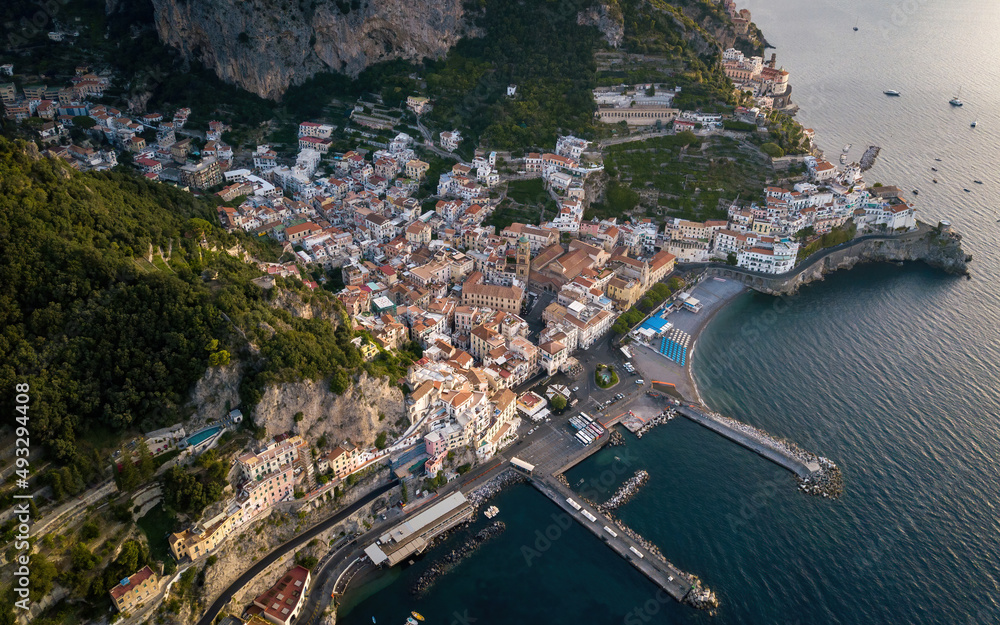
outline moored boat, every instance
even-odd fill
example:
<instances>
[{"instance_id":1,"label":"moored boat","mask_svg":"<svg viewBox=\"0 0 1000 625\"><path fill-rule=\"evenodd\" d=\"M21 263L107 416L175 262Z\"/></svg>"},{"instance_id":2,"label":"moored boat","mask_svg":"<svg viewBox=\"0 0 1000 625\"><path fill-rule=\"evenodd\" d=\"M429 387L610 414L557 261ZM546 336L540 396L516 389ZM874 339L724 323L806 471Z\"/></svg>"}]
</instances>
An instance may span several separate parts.
<instances>
[{"instance_id":1,"label":"moored boat","mask_svg":"<svg viewBox=\"0 0 1000 625\"><path fill-rule=\"evenodd\" d=\"M885 90L883 93L888 96L900 96L899 92L895 90Z\"/></svg>"}]
</instances>

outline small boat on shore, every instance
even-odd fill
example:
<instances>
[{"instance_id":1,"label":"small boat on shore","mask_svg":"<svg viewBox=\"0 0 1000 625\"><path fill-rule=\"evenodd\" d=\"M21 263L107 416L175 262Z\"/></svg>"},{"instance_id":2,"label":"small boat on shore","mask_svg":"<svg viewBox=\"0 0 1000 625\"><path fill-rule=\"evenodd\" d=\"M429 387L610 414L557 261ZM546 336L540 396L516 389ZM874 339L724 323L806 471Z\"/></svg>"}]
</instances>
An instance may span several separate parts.
<instances>
[{"instance_id":1,"label":"small boat on shore","mask_svg":"<svg viewBox=\"0 0 1000 625\"><path fill-rule=\"evenodd\" d=\"M899 91L893 90L885 90L883 93L888 96L899 96L901 95Z\"/></svg>"}]
</instances>

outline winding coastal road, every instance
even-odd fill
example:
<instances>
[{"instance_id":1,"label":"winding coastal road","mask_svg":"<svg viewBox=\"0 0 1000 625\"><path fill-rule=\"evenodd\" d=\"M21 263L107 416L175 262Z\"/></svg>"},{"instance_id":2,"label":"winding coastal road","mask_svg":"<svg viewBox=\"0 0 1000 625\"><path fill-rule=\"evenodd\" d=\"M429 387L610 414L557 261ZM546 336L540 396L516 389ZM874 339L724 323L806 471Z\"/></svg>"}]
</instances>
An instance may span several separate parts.
<instances>
[{"instance_id":1,"label":"winding coastal road","mask_svg":"<svg viewBox=\"0 0 1000 625\"><path fill-rule=\"evenodd\" d=\"M254 578L258 574L289 551L300 546L326 530L347 518L361 508L392 489L398 482L393 480L361 498L357 501L324 520L278 546L257 562L235 581L226 588L197 623L197 625L210 625L225 605L229 603L235 594Z\"/></svg>"}]
</instances>

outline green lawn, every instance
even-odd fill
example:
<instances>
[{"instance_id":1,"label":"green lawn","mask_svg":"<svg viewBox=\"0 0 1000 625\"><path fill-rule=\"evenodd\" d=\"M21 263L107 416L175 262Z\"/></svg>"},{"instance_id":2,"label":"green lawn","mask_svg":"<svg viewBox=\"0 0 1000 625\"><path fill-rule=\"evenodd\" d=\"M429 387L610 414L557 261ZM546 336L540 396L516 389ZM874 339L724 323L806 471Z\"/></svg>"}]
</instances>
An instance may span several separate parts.
<instances>
[{"instance_id":1,"label":"green lawn","mask_svg":"<svg viewBox=\"0 0 1000 625\"><path fill-rule=\"evenodd\" d=\"M513 180L508 183L507 197L518 204L527 205L536 205L545 203L550 197L544 188L544 184L542 178L536 178L524 180Z\"/></svg>"},{"instance_id":2,"label":"green lawn","mask_svg":"<svg viewBox=\"0 0 1000 625\"><path fill-rule=\"evenodd\" d=\"M169 553L168 538L169 533L174 531L177 519L172 515L168 515L163 508L162 504L158 504L151 509L142 517L135 522L146 536L149 545L151 557L155 560L165 561L170 557Z\"/></svg>"}]
</instances>

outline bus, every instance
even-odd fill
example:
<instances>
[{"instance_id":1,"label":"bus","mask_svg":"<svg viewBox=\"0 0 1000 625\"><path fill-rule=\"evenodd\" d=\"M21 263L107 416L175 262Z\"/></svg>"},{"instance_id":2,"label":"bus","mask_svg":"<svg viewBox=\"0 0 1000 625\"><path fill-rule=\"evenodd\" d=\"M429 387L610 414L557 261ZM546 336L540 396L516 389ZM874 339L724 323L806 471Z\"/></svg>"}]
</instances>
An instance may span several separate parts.
<instances>
[{"instance_id":1,"label":"bus","mask_svg":"<svg viewBox=\"0 0 1000 625\"><path fill-rule=\"evenodd\" d=\"M644 558L644 557L641 552L638 551L634 546L630 546L629 548L637 557L641 559Z\"/></svg>"},{"instance_id":2,"label":"bus","mask_svg":"<svg viewBox=\"0 0 1000 625\"><path fill-rule=\"evenodd\" d=\"M597 437L600 437L603 433L599 426L593 423L588 426L587 430L591 433Z\"/></svg>"},{"instance_id":3,"label":"bus","mask_svg":"<svg viewBox=\"0 0 1000 625\"><path fill-rule=\"evenodd\" d=\"M588 520L592 522L596 522L597 518L592 514L588 511L584 509L581 509L581 514L588 519Z\"/></svg>"},{"instance_id":4,"label":"bus","mask_svg":"<svg viewBox=\"0 0 1000 625\"><path fill-rule=\"evenodd\" d=\"M581 506L571 498L567 498L566 500L568 504L576 510L581 510Z\"/></svg>"},{"instance_id":5,"label":"bus","mask_svg":"<svg viewBox=\"0 0 1000 625\"><path fill-rule=\"evenodd\" d=\"M613 537L617 538L618 534L614 531L609 526L605 525L604 530Z\"/></svg>"},{"instance_id":6,"label":"bus","mask_svg":"<svg viewBox=\"0 0 1000 625\"><path fill-rule=\"evenodd\" d=\"M581 442L585 446L589 444L586 438L580 431L575 434L575 438Z\"/></svg>"},{"instance_id":7,"label":"bus","mask_svg":"<svg viewBox=\"0 0 1000 625\"><path fill-rule=\"evenodd\" d=\"M593 420L590 416L585 413L581 413L580 416L584 421L589 423L589 422Z\"/></svg>"}]
</instances>

